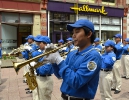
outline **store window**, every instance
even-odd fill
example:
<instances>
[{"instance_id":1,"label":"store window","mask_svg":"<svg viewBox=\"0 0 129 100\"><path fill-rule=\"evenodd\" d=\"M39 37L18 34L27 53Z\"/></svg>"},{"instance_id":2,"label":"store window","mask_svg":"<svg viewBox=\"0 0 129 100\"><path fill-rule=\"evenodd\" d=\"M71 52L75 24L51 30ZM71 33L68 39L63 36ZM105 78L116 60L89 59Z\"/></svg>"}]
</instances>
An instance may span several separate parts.
<instances>
[{"instance_id":1,"label":"store window","mask_svg":"<svg viewBox=\"0 0 129 100\"><path fill-rule=\"evenodd\" d=\"M101 39L102 43L107 40L110 39L112 40L114 35L121 32L121 18L116 17L112 17L102 16L100 18L100 14L99 16L95 15L97 16L93 15L79 14L79 19L87 19L91 21L92 22L93 22L95 30L96 37L99 37L97 38L101 37ZM101 35L100 33L101 31Z\"/></svg>"},{"instance_id":2,"label":"store window","mask_svg":"<svg viewBox=\"0 0 129 100\"><path fill-rule=\"evenodd\" d=\"M66 28L67 24L74 23L76 20L76 15L75 14L65 13L54 12L50 12L50 37L52 41L52 42L56 43L54 42L58 43L56 42L61 38L65 40L66 40L67 37L71 36L71 33L67 31L67 26Z\"/></svg>"},{"instance_id":3,"label":"store window","mask_svg":"<svg viewBox=\"0 0 129 100\"><path fill-rule=\"evenodd\" d=\"M19 14L17 13L2 13L2 23L19 23Z\"/></svg>"},{"instance_id":4,"label":"store window","mask_svg":"<svg viewBox=\"0 0 129 100\"><path fill-rule=\"evenodd\" d=\"M84 2L95 3L95 0L77 0L80 2Z\"/></svg>"},{"instance_id":5,"label":"store window","mask_svg":"<svg viewBox=\"0 0 129 100\"><path fill-rule=\"evenodd\" d=\"M96 37L99 37L100 23L100 16L95 15L97 16L93 15L89 15L83 14L79 14L79 19L87 19L94 23L95 33L96 33Z\"/></svg>"},{"instance_id":6,"label":"store window","mask_svg":"<svg viewBox=\"0 0 129 100\"><path fill-rule=\"evenodd\" d=\"M20 23L23 24L32 24L33 22L33 15L29 14L20 14Z\"/></svg>"},{"instance_id":7,"label":"store window","mask_svg":"<svg viewBox=\"0 0 129 100\"><path fill-rule=\"evenodd\" d=\"M102 4L111 5L115 5L115 0L102 0Z\"/></svg>"},{"instance_id":8,"label":"store window","mask_svg":"<svg viewBox=\"0 0 129 100\"><path fill-rule=\"evenodd\" d=\"M2 13L2 23L6 23L10 24L8 23L13 24L33 24L33 15L31 14L26 14L12 13Z\"/></svg>"},{"instance_id":9,"label":"store window","mask_svg":"<svg viewBox=\"0 0 129 100\"><path fill-rule=\"evenodd\" d=\"M108 17L102 16L101 23L101 35L102 41L107 41L105 40L109 39L113 40L113 36L116 34L121 32L121 19L119 18L112 17Z\"/></svg>"},{"instance_id":10,"label":"store window","mask_svg":"<svg viewBox=\"0 0 129 100\"><path fill-rule=\"evenodd\" d=\"M102 0L102 2L106 2L115 3L115 0Z\"/></svg>"}]
</instances>

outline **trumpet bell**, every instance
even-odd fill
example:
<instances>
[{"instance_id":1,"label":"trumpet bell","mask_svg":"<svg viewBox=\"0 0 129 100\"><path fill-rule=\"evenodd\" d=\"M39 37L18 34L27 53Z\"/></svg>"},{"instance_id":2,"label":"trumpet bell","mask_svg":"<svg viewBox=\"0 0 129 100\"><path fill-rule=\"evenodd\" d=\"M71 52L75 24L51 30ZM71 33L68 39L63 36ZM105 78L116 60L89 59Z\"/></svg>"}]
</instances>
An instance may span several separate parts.
<instances>
[{"instance_id":1,"label":"trumpet bell","mask_svg":"<svg viewBox=\"0 0 129 100\"><path fill-rule=\"evenodd\" d=\"M28 65L26 63L22 63L22 64L17 62L13 62L13 66L18 76L18 74L19 70L26 65Z\"/></svg>"}]
</instances>

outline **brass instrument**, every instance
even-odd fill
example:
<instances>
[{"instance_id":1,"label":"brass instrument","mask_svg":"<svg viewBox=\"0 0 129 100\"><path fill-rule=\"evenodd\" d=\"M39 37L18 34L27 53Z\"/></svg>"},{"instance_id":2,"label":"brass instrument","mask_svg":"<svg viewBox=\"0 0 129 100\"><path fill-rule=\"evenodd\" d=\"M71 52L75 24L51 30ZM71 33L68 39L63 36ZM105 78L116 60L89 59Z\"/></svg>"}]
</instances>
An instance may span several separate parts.
<instances>
[{"instance_id":1,"label":"brass instrument","mask_svg":"<svg viewBox=\"0 0 129 100\"><path fill-rule=\"evenodd\" d=\"M35 57L25 61L26 62L19 63L13 62L13 65L16 72L18 75L18 71L23 67L28 64L30 64L30 62L35 61L36 61L40 58L48 55L57 51L62 48L66 46L70 43L74 41L71 41L59 47L54 49L50 48L49 48L44 51L46 52Z\"/></svg>"},{"instance_id":2,"label":"brass instrument","mask_svg":"<svg viewBox=\"0 0 129 100\"><path fill-rule=\"evenodd\" d=\"M35 69L49 62L47 61L41 61L43 62L39 62L35 65L34 65L33 69L34 67ZM64 52L66 53L62 53L60 54L62 58L63 57L65 56L70 52Z\"/></svg>"},{"instance_id":3,"label":"brass instrument","mask_svg":"<svg viewBox=\"0 0 129 100\"><path fill-rule=\"evenodd\" d=\"M31 66L30 71L31 72L27 72L24 76L26 77L28 85L30 90L34 90L38 85L36 80L36 76L34 74L34 70Z\"/></svg>"},{"instance_id":4,"label":"brass instrument","mask_svg":"<svg viewBox=\"0 0 129 100\"><path fill-rule=\"evenodd\" d=\"M8 52L9 57L11 54L16 55L16 54L21 52L25 50L23 45L19 45L21 46L16 49L13 49L9 54Z\"/></svg>"},{"instance_id":5,"label":"brass instrument","mask_svg":"<svg viewBox=\"0 0 129 100\"><path fill-rule=\"evenodd\" d=\"M69 43L65 44L60 47L55 49L49 48L46 50L45 49L45 53L33 58L22 63L13 63L14 65L15 70L17 73L18 75L18 72L21 68L27 64L29 64L30 68L30 72L28 72L23 76L26 77L28 85L30 90L34 90L38 85L36 79L36 77L34 73L34 69L35 69L41 66L42 65L46 64L47 63L49 62L47 61L39 62L35 65L33 66L35 67L31 66L30 62L35 61L42 57L51 54L49 53L53 53L57 51L65 46L69 45L67 44ZM61 56L63 56L67 54L68 53L62 53Z\"/></svg>"}]
</instances>

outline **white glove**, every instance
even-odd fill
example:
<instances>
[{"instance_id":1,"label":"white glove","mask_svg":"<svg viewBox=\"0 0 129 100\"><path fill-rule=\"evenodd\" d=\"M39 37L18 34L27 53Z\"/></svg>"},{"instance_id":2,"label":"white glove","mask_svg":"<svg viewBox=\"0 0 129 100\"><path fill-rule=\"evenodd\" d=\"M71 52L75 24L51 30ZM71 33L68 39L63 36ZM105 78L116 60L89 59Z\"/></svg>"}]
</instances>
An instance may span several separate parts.
<instances>
[{"instance_id":1,"label":"white glove","mask_svg":"<svg viewBox=\"0 0 129 100\"><path fill-rule=\"evenodd\" d=\"M31 51L29 50L33 49L29 46L24 46L24 49Z\"/></svg>"},{"instance_id":2,"label":"white glove","mask_svg":"<svg viewBox=\"0 0 129 100\"><path fill-rule=\"evenodd\" d=\"M97 50L98 52L102 51L98 48L95 48L95 50Z\"/></svg>"},{"instance_id":3,"label":"white glove","mask_svg":"<svg viewBox=\"0 0 129 100\"><path fill-rule=\"evenodd\" d=\"M63 58L60 56L59 52L54 52L56 53L52 53L47 56L44 60L47 60L52 63L56 63L57 65L60 64L61 61L63 61Z\"/></svg>"},{"instance_id":4,"label":"white glove","mask_svg":"<svg viewBox=\"0 0 129 100\"><path fill-rule=\"evenodd\" d=\"M52 42L51 44L47 44L47 46L45 46L45 52L50 51L56 48L57 48Z\"/></svg>"},{"instance_id":5,"label":"white glove","mask_svg":"<svg viewBox=\"0 0 129 100\"><path fill-rule=\"evenodd\" d=\"M50 54L44 59L47 60L52 63L56 63L57 65L64 59L60 56L59 52L55 52L55 53ZM47 44L47 46L45 48L45 52L52 50L56 48L54 45L55 44L50 43L52 44Z\"/></svg>"},{"instance_id":6,"label":"white glove","mask_svg":"<svg viewBox=\"0 0 129 100\"><path fill-rule=\"evenodd\" d=\"M33 62L30 63L30 64L33 68L37 63L33 61Z\"/></svg>"}]
</instances>

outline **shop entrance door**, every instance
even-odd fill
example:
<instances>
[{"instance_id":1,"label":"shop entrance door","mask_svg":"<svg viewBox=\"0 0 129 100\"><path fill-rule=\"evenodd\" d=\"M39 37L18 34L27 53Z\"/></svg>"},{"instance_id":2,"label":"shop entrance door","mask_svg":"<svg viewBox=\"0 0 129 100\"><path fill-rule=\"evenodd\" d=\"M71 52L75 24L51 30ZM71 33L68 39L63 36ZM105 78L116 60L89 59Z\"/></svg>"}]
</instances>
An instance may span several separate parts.
<instances>
[{"instance_id":1,"label":"shop entrance door","mask_svg":"<svg viewBox=\"0 0 129 100\"><path fill-rule=\"evenodd\" d=\"M18 48L21 44L25 44L23 43L27 42L25 39L27 36L31 34L31 26L19 26L18 29Z\"/></svg>"},{"instance_id":2,"label":"shop entrance door","mask_svg":"<svg viewBox=\"0 0 129 100\"><path fill-rule=\"evenodd\" d=\"M66 41L66 40L69 36L70 38L70 34L71 33L67 32L62 31L64 32L54 31L52 37L52 39L54 43L58 43L58 40L63 39L64 41L65 43Z\"/></svg>"}]
</instances>

